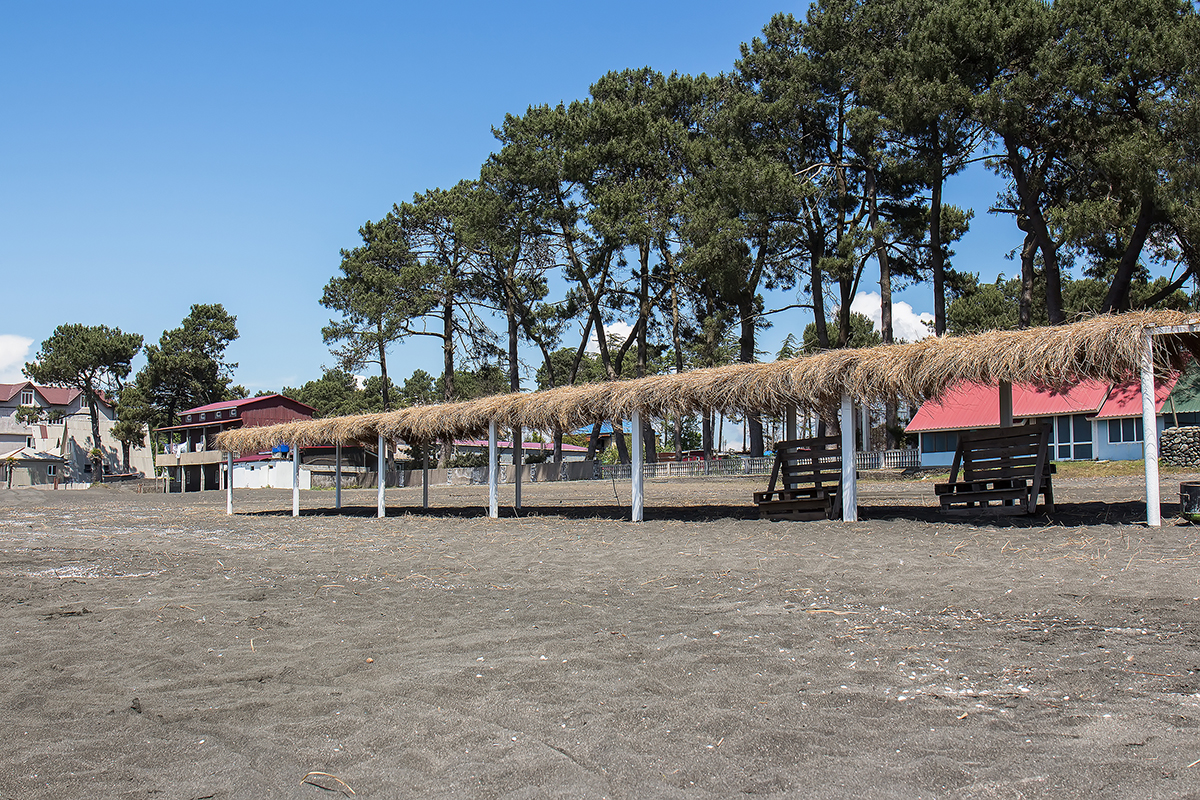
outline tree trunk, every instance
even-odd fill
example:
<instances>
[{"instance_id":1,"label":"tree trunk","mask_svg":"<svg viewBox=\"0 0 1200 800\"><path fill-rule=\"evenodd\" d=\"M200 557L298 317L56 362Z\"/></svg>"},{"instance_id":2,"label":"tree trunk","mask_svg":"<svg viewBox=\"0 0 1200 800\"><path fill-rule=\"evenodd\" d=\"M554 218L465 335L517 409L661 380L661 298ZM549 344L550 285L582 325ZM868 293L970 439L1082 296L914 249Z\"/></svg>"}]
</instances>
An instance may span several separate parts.
<instances>
[{"instance_id":1,"label":"tree trunk","mask_svg":"<svg viewBox=\"0 0 1200 800\"><path fill-rule=\"evenodd\" d=\"M454 360L454 297L452 291L447 290L443 298L442 321L443 355L443 401L448 403L453 401L455 389ZM453 437L447 437L442 441L441 452L441 464L448 469L453 452ZM452 270L451 279L448 283L452 286L456 281L456 274Z\"/></svg>"},{"instance_id":2,"label":"tree trunk","mask_svg":"<svg viewBox=\"0 0 1200 800\"><path fill-rule=\"evenodd\" d=\"M383 411L390 411L389 382L386 364L386 345L383 334L382 323L378 325L379 335L379 341L378 352L381 375L381 386Z\"/></svg>"},{"instance_id":3,"label":"tree trunk","mask_svg":"<svg viewBox=\"0 0 1200 800\"><path fill-rule=\"evenodd\" d=\"M93 482L102 484L104 480L103 469L103 457L102 453L98 411L95 394L88 388L85 392L89 410L93 440L93 447L89 455L93 468Z\"/></svg>"},{"instance_id":4,"label":"tree trunk","mask_svg":"<svg viewBox=\"0 0 1200 800\"><path fill-rule=\"evenodd\" d=\"M743 295L739 304L741 332L739 340L739 361L743 363L753 363L755 359L755 320L753 316L753 298L747 295ZM749 433L750 457L761 457L765 450L764 446L763 427L760 415L756 414L747 414L747 424Z\"/></svg>"},{"instance_id":5,"label":"tree trunk","mask_svg":"<svg viewBox=\"0 0 1200 800\"><path fill-rule=\"evenodd\" d=\"M1021 281L1021 290L1019 302L1019 329L1029 328L1032 323L1033 285L1034 283L1034 259L1037 248L1037 236L1031 231L1026 234L1021 253L1022 274Z\"/></svg>"},{"instance_id":6,"label":"tree trunk","mask_svg":"<svg viewBox=\"0 0 1200 800\"><path fill-rule=\"evenodd\" d=\"M935 330L935 336L944 336L946 329L945 286L945 263L941 232L942 196L944 177L943 154L940 143L940 134L936 120L931 131L934 161L930 168L931 199L930 214L930 261L933 279Z\"/></svg>"},{"instance_id":7,"label":"tree trunk","mask_svg":"<svg viewBox=\"0 0 1200 800\"><path fill-rule=\"evenodd\" d=\"M1143 197L1135 226L1119 263L1112 283L1106 296L1101 312L1128 311L1130 306L1130 285L1144 245L1156 216L1156 210L1152 197L1147 193Z\"/></svg>"},{"instance_id":8,"label":"tree trunk","mask_svg":"<svg viewBox=\"0 0 1200 800\"><path fill-rule=\"evenodd\" d=\"M1057 325L1065 322L1062 297L1061 276L1057 254L1057 246L1051 237L1048 224L1040 208L1037 195L1031 184L1017 143L1006 134L1004 138L1007 152L1006 163L1014 180L1021 206L1037 239L1039 248L1042 253L1046 280L1046 298L1047 312L1050 324Z\"/></svg>"}]
</instances>

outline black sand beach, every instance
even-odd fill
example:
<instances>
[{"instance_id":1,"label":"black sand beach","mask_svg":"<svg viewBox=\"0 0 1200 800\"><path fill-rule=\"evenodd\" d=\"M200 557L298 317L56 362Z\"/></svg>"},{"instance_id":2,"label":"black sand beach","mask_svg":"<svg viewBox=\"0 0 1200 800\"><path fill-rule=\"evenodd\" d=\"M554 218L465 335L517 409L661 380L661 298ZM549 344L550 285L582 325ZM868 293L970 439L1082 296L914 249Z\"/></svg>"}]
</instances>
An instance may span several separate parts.
<instances>
[{"instance_id":1,"label":"black sand beach","mask_svg":"<svg viewBox=\"0 0 1200 800\"><path fill-rule=\"evenodd\" d=\"M347 492L350 514L333 515L333 492L304 492L302 518L290 518L290 492L240 491L234 517L224 515L224 494L140 495L109 487L78 492L0 491L0 700L0 798L123 798L532 797L1093 798L1200 797L1200 528L1166 517L1162 529L1145 528L1140 478L1058 480L1056 515L1001 521L940 518L929 482L864 482L862 522L758 522L748 501L756 480L648 482L646 523L628 523L628 482L526 485L524 511L487 520L485 487L434 487L430 513L420 512L420 489L389 490L389 518L374 519L374 491ZM1163 479L1164 500L1176 500L1179 475Z\"/></svg>"}]
</instances>

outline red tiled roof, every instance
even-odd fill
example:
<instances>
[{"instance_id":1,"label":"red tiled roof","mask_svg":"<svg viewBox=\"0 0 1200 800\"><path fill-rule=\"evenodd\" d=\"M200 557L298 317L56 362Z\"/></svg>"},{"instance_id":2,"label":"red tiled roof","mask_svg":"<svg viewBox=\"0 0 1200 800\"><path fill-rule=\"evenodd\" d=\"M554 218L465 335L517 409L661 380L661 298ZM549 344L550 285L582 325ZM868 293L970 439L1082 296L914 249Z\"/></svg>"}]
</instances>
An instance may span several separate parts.
<instances>
[{"instance_id":1,"label":"red tiled roof","mask_svg":"<svg viewBox=\"0 0 1200 800\"><path fill-rule=\"evenodd\" d=\"M1140 382L1130 382L1113 387L1105 403L1096 416L1097 419L1107 419L1133 417L1140 417L1142 413L1142 394ZM1155 414L1161 411L1164 404L1179 379L1179 373L1172 373L1165 382L1155 381Z\"/></svg>"},{"instance_id":2,"label":"red tiled roof","mask_svg":"<svg viewBox=\"0 0 1200 800\"><path fill-rule=\"evenodd\" d=\"M920 408L905 430L910 433L939 430L957 430L994 427L999 427L999 386L963 383L951 388L940 401L926 401ZM1023 384L1013 384L1013 414L1015 418L1023 418L1072 414L1094 414L1100 409L1108 393L1109 385L1095 380L1086 380L1065 392L1056 392Z\"/></svg>"}]
</instances>

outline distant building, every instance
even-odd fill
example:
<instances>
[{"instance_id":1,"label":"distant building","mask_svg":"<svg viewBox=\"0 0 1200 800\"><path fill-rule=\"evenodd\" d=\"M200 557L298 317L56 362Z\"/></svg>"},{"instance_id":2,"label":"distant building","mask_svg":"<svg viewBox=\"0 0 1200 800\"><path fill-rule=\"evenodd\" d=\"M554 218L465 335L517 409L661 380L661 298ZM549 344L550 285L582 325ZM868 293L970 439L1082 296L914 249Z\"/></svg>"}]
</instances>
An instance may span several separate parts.
<instances>
[{"instance_id":1,"label":"distant building","mask_svg":"<svg viewBox=\"0 0 1200 800\"><path fill-rule=\"evenodd\" d=\"M78 388L40 386L27 381L0 385L0 452L11 452L23 447L28 454L48 455L61 460L55 462L52 476L37 472L29 473L33 478L43 474L43 481L34 481L33 485L90 485L95 479L90 453L95 446L101 448L103 472L107 475L119 473L123 468L121 444L111 434L116 415L110 401L102 395L97 402L101 442L93 442L90 414L82 393ZM152 468L152 458L148 448L131 448L130 467L136 473L147 474ZM17 420L17 411L23 407L36 408L41 418L36 422L27 424Z\"/></svg>"},{"instance_id":2,"label":"distant building","mask_svg":"<svg viewBox=\"0 0 1200 800\"><path fill-rule=\"evenodd\" d=\"M156 429L158 439L154 466L167 471L183 492L222 489L224 455L214 445L217 435L223 430L239 427L253 427L314 418L315 408L281 395L272 395L218 402L186 410L179 414L181 423Z\"/></svg>"}]
</instances>

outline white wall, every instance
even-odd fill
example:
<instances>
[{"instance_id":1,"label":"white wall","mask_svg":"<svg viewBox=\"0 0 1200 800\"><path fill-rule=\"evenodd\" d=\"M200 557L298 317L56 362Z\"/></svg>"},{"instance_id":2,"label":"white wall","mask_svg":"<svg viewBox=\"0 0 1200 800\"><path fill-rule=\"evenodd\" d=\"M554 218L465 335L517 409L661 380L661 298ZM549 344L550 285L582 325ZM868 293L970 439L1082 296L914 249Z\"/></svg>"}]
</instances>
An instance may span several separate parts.
<instances>
[{"instance_id":1,"label":"white wall","mask_svg":"<svg viewBox=\"0 0 1200 800\"><path fill-rule=\"evenodd\" d=\"M274 460L269 461L234 463L234 480L233 485L234 489L253 488L292 488L292 461ZM301 465L299 475L299 488L305 490L311 489L311 474L306 465Z\"/></svg>"}]
</instances>

